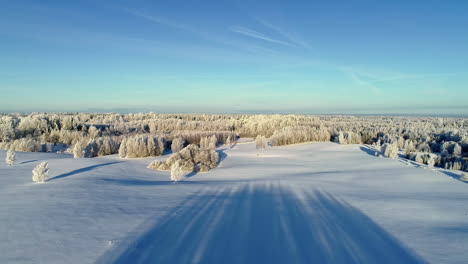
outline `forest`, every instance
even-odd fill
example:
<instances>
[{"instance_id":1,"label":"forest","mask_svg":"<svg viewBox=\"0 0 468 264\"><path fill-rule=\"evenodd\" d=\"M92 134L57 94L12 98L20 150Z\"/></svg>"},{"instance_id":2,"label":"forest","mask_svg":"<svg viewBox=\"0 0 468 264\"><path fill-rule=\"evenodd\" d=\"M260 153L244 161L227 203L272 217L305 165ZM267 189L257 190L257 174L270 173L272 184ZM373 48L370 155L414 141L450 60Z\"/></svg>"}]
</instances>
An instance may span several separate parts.
<instances>
[{"instance_id":1,"label":"forest","mask_svg":"<svg viewBox=\"0 0 468 264\"><path fill-rule=\"evenodd\" d=\"M218 157L213 151L219 144L234 144L239 137L257 138L257 144L267 144L273 147L308 142L318 142L331 141L340 144L366 144L371 145L384 156L392 158L403 157L417 162L449 169L468 171L468 119L459 118L377 116L282 115L239 115L217 114L168 114L148 113L128 114L106 113L33 113L29 114L0 114L0 149L24 152L72 152L75 158L89 158L106 155L117 154L122 158L135 158L157 156L171 152L185 157L183 166L199 166L203 172L212 168ZM174 157L168 164L154 163L150 167L162 169L168 169L175 161Z\"/></svg>"}]
</instances>

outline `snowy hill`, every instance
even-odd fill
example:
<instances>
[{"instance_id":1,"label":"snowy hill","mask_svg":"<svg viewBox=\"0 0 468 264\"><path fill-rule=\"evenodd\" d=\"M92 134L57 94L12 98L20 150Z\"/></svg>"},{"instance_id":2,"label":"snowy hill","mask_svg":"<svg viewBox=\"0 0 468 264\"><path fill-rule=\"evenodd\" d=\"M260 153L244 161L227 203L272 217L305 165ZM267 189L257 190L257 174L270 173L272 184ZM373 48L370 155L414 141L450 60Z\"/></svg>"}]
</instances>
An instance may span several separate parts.
<instances>
[{"instance_id":1,"label":"snowy hill","mask_svg":"<svg viewBox=\"0 0 468 264\"><path fill-rule=\"evenodd\" d=\"M328 142L269 148L259 153L252 142L243 142L231 147L219 147L222 159L219 167L207 173L198 173L182 182L175 183L169 182L169 173L145 168L155 158L123 160L115 156L87 159L74 159L68 154L34 153L17 153L16 165L9 167L0 163L0 238L0 263L313 263L464 263L468 258L468 207L468 185L440 171L415 166L402 161L375 157L372 152L358 145L340 145ZM44 185L31 182L31 170L42 161L48 161L52 177ZM0 151L0 160L5 160L5 151Z\"/></svg>"}]
</instances>

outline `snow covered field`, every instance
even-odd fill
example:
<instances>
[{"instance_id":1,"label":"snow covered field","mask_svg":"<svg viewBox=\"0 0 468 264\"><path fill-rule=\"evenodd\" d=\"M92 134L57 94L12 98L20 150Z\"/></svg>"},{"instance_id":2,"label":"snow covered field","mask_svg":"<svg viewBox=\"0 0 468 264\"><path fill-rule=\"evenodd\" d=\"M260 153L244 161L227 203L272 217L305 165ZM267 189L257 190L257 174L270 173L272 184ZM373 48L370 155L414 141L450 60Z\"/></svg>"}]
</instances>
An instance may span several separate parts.
<instances>
[{"instance_id":1,"label":"snow covered field","mask_svg":"<svg viewBox=\"0 0 468 264\"><path fill-rule=\"evenodd\" d=\"M147 169L150 159L121 160L116 156L87 159L74 159L68 154L34 153L17 153L16 166L8 167L4 164L5 151L0 151L0 263L293 263L465 263L468 259L468 185L452 177L454 173L422 168L402 161L376 157L362 145L340 145L328 142L268 148L258 156L254 143L244 142L231 147L220 147L222 161L219 167L207 173L194 174L183 182L173 183L169 181L169 173ZM48 160L52 178L44 184L34 184L31 180L31 171L39 162Z\"/></svg>"}]
</instances>

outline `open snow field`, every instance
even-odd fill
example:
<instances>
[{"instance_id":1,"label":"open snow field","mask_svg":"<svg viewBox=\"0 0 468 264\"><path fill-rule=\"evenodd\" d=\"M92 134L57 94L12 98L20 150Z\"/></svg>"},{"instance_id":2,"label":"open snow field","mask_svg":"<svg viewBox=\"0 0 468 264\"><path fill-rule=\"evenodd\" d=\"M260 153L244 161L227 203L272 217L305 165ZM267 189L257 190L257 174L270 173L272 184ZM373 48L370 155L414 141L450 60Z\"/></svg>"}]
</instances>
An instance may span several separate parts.
<instances>
[{"instance_id":1,"label":"open snow field","mask_svg":"<svg viewBox=\"0 0 468 264\"><path fill-rule=\"evenodd\" d=\"M222 146L221 165L210 172L194 174L183 182L173 183L169 181L169 173L145 168L153 159L122 160L115 156L87 159L74 159L68 154L34 153L17 153L16 166L8 167L4 164L5 151L0 151L0 263L309 263L468 263L468 185L451 177L454 173L427 169L396 160L375 157L372 152L360 145L340 145L328 142L268 148L258 156L254 144L246 142L230 147ZM34 184L31 180L31 170L42 160L48 160L52 178L44 184Z\"/></svg>"}]
</instances>

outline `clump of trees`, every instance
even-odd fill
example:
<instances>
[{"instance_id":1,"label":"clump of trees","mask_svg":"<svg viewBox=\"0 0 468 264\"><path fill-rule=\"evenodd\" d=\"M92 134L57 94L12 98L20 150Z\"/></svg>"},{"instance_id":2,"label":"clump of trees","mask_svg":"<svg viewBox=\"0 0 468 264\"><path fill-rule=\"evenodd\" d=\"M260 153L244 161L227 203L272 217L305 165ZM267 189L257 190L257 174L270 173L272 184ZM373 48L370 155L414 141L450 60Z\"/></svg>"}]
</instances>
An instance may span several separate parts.
<instances>
[{"instance_id":1,"label":"clump of trees","mask_svg":"<svg viewBox=\"0 0 468 264\"><path fill-rule=\"evenodd\" d=\"M276 146L293 144L307 142L311 142L330 141L330 134L326 128L322 126L316 127L310 127L303 126L299 127L287 127L280 129L274 131L272 136L271 136L269 141L272 146Z\"/></svg>"},{"instance_id":2,"label":"clump of trees","mask_svg":"<svg viewBox=\"0 0 468 264\"><path fill-rule=\"evenodd\" d=\"M214 149L206 148L202 148L197 145L191 144L186 147L180 151L171 155L166 161L154 161L149 164L148 168L160 170L172 170L173 165L178 161L178 168L183 171L188 173L193 172L206 172L214 168L218 165L219 158L219 154Z\"/></svg>"},{"instance_id":3,"label":"clump of trees","mask_svg":"<svg viewBox=\"0 0 468 264\"><path fill-rule=\"evenodd\" d=\"M165 138L161 137L149 135L135 135L137 136L128 137L124 138L121 143L119 149L119 156L122 158L138 158L154 156L159 156L163 154L165 147Z\"/></svg>"},{"instance_id":4,"label":"clump of trees","mask_svg":"<svg viewBox=\"0 0 468 264\"><path fill-rule=\"evenodd\" d=\"M118 153L120 145L118 140L112 137L98 137L100 138L86 140L86 139L76 142L73 148L73 152L74 158L91 158L99 156L103 156Z\"/></svg>"},{"instance_id":5,"label":"clump of trees","mask_svg":"<svg viewBox=\"0 0 468 264\"><path fill-rule=\"evenodd\" d=\"M48 177L49 171L48 163L46 162L42 162L33 169L32 174L32 181L38 183L44 183Z\"/></svg>"}]
</instances>

